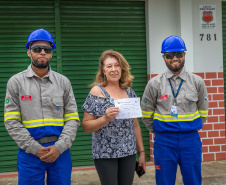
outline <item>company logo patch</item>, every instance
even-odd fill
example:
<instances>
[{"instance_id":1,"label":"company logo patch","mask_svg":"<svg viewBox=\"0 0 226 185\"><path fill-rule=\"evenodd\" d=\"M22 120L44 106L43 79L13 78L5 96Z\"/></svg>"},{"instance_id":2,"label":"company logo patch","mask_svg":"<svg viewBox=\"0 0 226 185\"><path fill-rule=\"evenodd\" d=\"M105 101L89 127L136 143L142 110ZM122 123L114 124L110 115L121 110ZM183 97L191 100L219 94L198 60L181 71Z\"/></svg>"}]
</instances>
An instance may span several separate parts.
<instances>
[{"instance_id":1,"label":"company logo patch","mask_svg":"<svg viewBox=\"0 0 226 185\"><path fill-rule=\"evenodd\" d=\"M62 110L62 108L58 107L55 109L58 111Z\"/></svg>"},{"instance_id":2,"label":"company logo patch","mask_svg":"<svg viewBox=\"0 0 226 185\"><path fill-rule=\"evenodd\" d=\"M25 95L21 96L21 101L31 101L31 96L29 95Z\"/></svg>"},{"instance_id":3,"label":"company logo patch","mask_svg":"<svg viewBox=\"0 0 226 185\"><path fill-rule=\"evenodd\" d=\"M155 169L157 170L161 170L161 166L159 165L155 165Z\"/></svg>"},{"instance_id":4,"label":"company logo patch","mask_svg":"<svg viewBox=\"0 0 226 185\"><path fill-rule=\"evenodd\" d=\"M146 98L143 100L145 104L146 102L147 104L147 99Z\"/></svg>"},{"instance_id":5,"label":"company logo patch","mask_svg":"<svg viewBox=\"0 0 226 185\"><path fill-rule=\"evenodd\" d=\"M208 100L208 96L207 97L206 95L205 100Z\"/></svg>"},{"instance_id":6,"label":"company logo patch","mask_svg":"<svg viewBox=\"0 0 226 185\"><path fill-rule=\"evenodd\" d=\"M162 95L160 96L160 100L164 99L168 99L168 95L166 94L167 95Z\"/></svg>"},{"instance_id":7,"label":"company logo patch","mask_svg":"<svg viewBox=\"0 0 226 185\"><path fill-rule=\"evenodd\" d=\"M9 103L9 99L6 99L5 102L5 104L8 104Z\"/></svg>"},{"instance_id":8,"label":"company logo patch","mask_svg":"<svg viewBox=\"0 0 226 185\"><path fill-rule=\"evenodd\" d=\"M73 102L76 102L75 98L74 100L73 98Z\"/></svg>"}]
</instances>

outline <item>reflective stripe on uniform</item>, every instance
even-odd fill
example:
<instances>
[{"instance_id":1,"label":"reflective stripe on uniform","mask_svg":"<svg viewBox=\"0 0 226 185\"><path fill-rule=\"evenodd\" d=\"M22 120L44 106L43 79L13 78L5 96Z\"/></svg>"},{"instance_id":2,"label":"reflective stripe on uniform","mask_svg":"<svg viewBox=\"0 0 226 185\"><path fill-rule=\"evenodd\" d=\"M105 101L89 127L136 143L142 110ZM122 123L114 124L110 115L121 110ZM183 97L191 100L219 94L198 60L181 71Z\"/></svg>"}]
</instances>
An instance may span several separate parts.
<instances>
[{"instance_id":1,"label":"reflective stripe on uniform","mask_svg":"<svg viewBox=\"0 0 226 185\"><path fill-rule=\"evenodd\" d=\"M16 119L20 119L21 121L21 113L19 112L8 112L4 114L4 121L9 120Z\"/></svg>"},{"instance_id":2,"label":"reflective stripe on uniform","mask_svg":"<svg viewBox=\"0 0 226 185\"><path fill-rule=\"evenodd\" d=\"M177 117L176 117L169 115L163 115L156 113L154 115L154 119L153 117L154 121L156 119L160 121L167 122L173 122L188 121L192 121L200 117L200 115L198 111L197 111L193 114L177 115Z\"/></svg>"},{"instance_id":3,"label":"reflective stripe on uniform","mask_svg":"<svg viewBox=\"0 0 226 185\"><path fill-rule=\"evenodd\" d=\"M208 117L208 110L199 110L199 113L201 117Z\"/></svg>"},{"instance_id":4,"label":"reflective stripe on uniform","mask_svg":"<svg viewBox=\"0 0 226 185\"><path fill-rule=\"evenodd\" d=\"M39 119L35 120L23 121L22 122L25 128L41 127L42 126L64 126L64 119L56 119L50 118L47 118L43 119Z\"/></svg>"},{"instance_id":5,"label":"reflective stripe on uniform","mask_svg":"<svg viewBox=\"0 0 226 185\"><path fill-rule=\"evenodd\" d=\"M69 113L64 115L64 121L73 120L73 119L78 120L79 120L79 117L77 112L73 112L75 113Z\"/></svg>"},{"instance_id":6,"label":"reflective stripe on uniform","mask_svg":"<svg viewBox=\"0 0 226 185\"><path fill-rule=\"evenodd\" d=\"M151 112L147 111L143 111L142 109L141 113L142 111L142 117L145 118L149 118L153 115L154 111L149 111Z\"/></svg>"}]
</instances>

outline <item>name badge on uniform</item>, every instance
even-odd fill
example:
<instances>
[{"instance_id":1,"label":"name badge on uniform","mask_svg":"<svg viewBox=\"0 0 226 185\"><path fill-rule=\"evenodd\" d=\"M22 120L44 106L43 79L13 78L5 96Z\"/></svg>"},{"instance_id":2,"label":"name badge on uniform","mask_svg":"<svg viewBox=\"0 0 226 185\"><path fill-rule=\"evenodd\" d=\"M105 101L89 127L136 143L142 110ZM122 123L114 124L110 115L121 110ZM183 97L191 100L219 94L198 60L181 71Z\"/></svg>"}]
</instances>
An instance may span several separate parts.
<instances>
[{"instance_id":1,"label":"name badge on uniform","mask_svg":"<svg viewBox=\"0 0 226 185\"><path fill-rule=\"evenodd\" d=\"M171 116L177 117L177 106L172 106L171 109Z\"/></svg>"}]
</instances>

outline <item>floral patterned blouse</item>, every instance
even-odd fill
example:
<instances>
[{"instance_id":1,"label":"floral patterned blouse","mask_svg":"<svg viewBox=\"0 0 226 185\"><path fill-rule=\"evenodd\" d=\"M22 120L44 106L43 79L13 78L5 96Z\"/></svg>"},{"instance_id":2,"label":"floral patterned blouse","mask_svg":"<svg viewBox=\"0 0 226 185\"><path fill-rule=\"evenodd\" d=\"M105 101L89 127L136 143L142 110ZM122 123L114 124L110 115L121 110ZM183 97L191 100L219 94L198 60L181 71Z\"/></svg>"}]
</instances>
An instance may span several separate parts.
<instances>
[{"instance_id":1,"label":"floral patterned blouse","mask_svg":"<svg viewBox=\"0 0 226 185\"><path fill-rule=\"evenodd\" d=\"M136 138L134 133L133 120L131 119L114 119L113 120L97 131L92 133L92 155L93 159L108 158L116 158L127 157L125 156L136 154ZM104 93L106 97L100 97L93 95L89 93L84 104L83 103L82 109L88 113L97 116L97 118L101 117L105 115L105 111L107 108L114 107L114 100L102 86L98 84ZM137 97L135 93L131 87L129 91L126 87L126 91L129 97L130 98Z\"/></svg>"}]
</instances>

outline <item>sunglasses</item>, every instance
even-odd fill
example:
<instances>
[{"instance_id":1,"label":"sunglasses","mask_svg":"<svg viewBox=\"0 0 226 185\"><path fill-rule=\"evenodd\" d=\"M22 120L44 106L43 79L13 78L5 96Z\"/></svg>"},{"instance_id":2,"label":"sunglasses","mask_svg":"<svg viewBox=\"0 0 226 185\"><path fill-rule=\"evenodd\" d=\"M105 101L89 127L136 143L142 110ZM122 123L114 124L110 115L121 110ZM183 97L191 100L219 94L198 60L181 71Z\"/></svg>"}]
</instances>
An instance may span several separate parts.
<instances>
[{"instance_id":1,"label":"sunglasses","mask_svg":"<svg viewBox=\"0 0 226 185\"><path fill-rule=\"evenodd\" d=\"M178 51L180 52L176 52L164 53L164 55L166 58L167 59L173 59L175 55L177 58L182 58L184 55L184 51Z\"/></svg>"},{"instance_id":2,"label":"sunglasses","mask_svg":"<svg viewBox=\"0 0 226 185\"><path fill-rule=\"evenodd\" d=\"M34 46L31 47L31 48L34 53L41 53L41 52L44 48L45 53L50 54L52 51L52 47L48 46L38 45Z\"/></svg>"}]
</instances>

